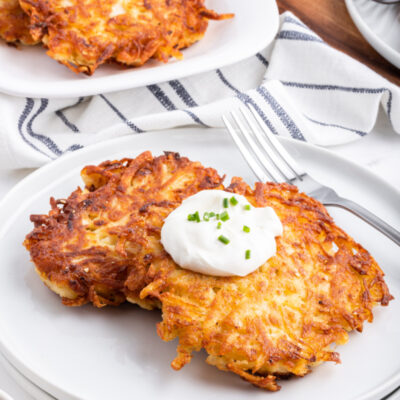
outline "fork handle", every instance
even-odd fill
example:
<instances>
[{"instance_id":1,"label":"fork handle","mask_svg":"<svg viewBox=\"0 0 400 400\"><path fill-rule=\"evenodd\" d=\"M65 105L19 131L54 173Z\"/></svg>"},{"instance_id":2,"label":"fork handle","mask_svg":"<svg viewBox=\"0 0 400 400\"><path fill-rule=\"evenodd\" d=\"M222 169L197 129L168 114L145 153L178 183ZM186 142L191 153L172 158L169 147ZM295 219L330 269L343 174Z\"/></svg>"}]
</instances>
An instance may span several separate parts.
<instances>
[{"instance_id":1,"label":"fork handle","mask_svg":"<svg viewBox=\"0 0 400 400\"><path fill-rule=\"evenodd\" d=\"M333 201L327 200L323 202L325 206L332 206L341 208L346 210L352 213L360 218L379 231L390 239L395 243L400 246L400 232L375 215L374 214L358 204L350 200L337 196Z\"/></svg>"}]
</instances>

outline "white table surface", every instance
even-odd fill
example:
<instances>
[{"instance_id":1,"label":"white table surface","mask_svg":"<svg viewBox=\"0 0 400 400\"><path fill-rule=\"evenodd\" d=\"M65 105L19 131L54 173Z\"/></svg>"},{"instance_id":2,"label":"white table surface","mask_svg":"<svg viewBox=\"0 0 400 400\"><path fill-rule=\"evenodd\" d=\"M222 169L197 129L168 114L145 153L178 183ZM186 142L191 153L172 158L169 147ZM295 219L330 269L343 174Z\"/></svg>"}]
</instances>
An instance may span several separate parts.
<instances>
[{"instance_id":1,"label":"white table surface","mask_svg":"<svg viewBox=\"0 0 400 400\"><path fill-rule=\"evenodd\" d=\"M396 187L400 189L400 135L394 133L386 118L381 113L374 129L369 135L353 143L331 147L331 150L353 161L365 166ZM34 400L31 396L26 393L18 386L0 363L0 388L8 393L16 400ZM32 171L30 168L25 170L9 171L0 170L0 199L18 182Z\"/></svg>"}]
</instances>

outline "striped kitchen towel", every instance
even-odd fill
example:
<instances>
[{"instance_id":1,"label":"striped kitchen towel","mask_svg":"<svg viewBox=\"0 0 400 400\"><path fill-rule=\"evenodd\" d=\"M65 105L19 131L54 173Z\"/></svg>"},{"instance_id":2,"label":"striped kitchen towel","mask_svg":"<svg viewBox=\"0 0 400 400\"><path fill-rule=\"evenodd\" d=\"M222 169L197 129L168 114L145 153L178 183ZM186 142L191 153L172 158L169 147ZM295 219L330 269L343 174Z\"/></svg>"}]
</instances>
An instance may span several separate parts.
<instances>
[{"instance_id":1,"label":"striped kitchen towel","mask_svg":"<svg viewBox=\"0 0 400 400\"><path fill-rule=\"evenodd\" d=\"M252 57L236 64L209 72L182 79L114 93L83 98L61 99L47 99L19 98L0 94L0 168L37 167L64 154L103 140L129 134L143 134L147 131L186 126L222 127L221 115L241 104L252 104L268 127L273 133L325 146L349 142L359 139L368 134L374 125L381 105L396 132L400 134L400 89L355 60L332 48L291 13L284 13L281 17L280 29L273 43Z\"/></svg>"}]
</instances>

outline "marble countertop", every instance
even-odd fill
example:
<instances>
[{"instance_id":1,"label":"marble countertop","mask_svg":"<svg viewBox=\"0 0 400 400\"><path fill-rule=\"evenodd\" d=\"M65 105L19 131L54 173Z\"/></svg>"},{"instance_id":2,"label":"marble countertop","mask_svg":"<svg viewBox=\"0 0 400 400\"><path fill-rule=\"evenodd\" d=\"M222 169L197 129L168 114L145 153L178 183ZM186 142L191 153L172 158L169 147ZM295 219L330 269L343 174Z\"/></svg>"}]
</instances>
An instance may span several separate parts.
<instances>
[{"instance_id":1,"label":"marble countertop","mask_svg":"<svg viewBox=\"0 0 400 400\"><path fill-rule=\"evenodd\" d=\"M330 150L361 165L365 166L400 190L400 136L394 133L386 118L380 115L373 131L366 137L352 143L331 147ZM0 362L0 389L8 393L16 400L33 400L33 397L26 393L13 379ZM23 178L34 170L29 169L9 171L0 170L0 199L16 184Z\"/></svg>"}]
</instances>

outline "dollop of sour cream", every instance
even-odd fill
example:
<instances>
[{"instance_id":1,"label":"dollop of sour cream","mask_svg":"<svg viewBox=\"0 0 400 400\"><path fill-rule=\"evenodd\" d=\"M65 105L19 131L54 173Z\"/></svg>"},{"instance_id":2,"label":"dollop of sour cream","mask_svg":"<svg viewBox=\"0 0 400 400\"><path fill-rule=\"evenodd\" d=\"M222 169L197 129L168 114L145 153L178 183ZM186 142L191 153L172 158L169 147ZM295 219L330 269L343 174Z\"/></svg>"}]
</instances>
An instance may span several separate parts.
<instances>
[{"instance_id":1,"label":"dollop of sour cream","mask_svg":"<svg viewBox=\"0 0 400 400\"><path fill-rule=\"evenodd\" d=\"M219 190L204 190L188 198L166 218L161 233L161 242L166 250L180 267L205 274L217 276L245 276L258 268L276 253L276 244L275 237L282 234L283 229L280 219L271 207L256 208L251 205L244 196Z\"/></svg>"}]
</instances>

